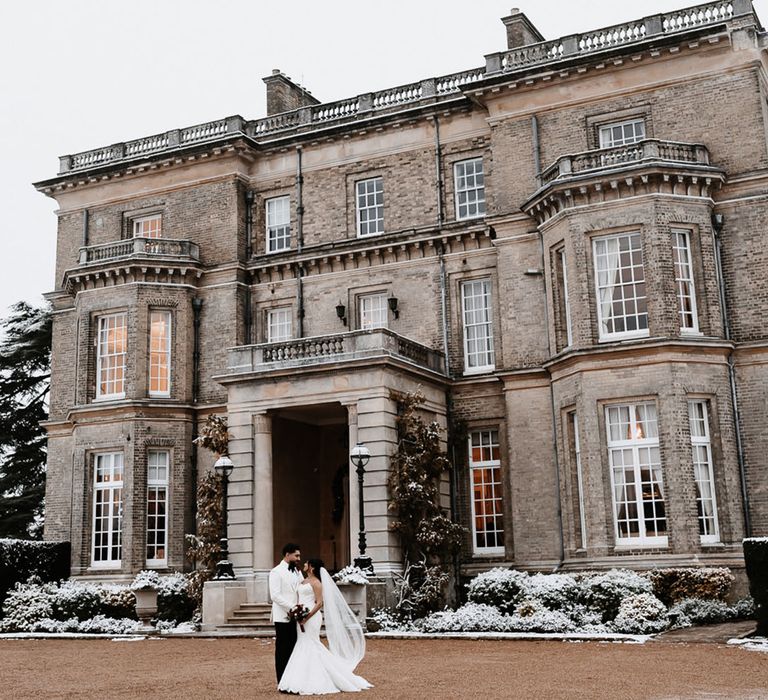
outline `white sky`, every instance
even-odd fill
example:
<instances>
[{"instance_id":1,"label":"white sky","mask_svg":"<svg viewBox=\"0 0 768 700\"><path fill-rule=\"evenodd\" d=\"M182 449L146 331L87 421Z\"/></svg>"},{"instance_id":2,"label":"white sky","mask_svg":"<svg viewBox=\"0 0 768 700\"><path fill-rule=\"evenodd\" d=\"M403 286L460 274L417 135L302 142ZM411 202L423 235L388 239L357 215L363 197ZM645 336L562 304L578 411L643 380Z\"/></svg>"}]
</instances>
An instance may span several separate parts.
<instances>
[{"instance_id":1,"label":"white sky","mask_svg":"<svg viewBox=\"0 0 768 700\"><path fill-rule=\"evenodd\" d=\"M393 0L375 5L363 0L264 2L257 0L34 0L0 0L0 211L2 215L0 253L0 316L5 316L9 305L21 299L41 304L43 293L53 289L56 223L55 201L35 191L30 183L56 176L59 156L237 114L249 120L265 116L265 86L260 79L278 67L324 102L484 65L484 55L506 48L504 27L499 20L517 4L548 40L694 4L693 0L590 0ZM762 20L768 23L768 0L755 0L754 5Z\"/></svg>"}]
</instances>

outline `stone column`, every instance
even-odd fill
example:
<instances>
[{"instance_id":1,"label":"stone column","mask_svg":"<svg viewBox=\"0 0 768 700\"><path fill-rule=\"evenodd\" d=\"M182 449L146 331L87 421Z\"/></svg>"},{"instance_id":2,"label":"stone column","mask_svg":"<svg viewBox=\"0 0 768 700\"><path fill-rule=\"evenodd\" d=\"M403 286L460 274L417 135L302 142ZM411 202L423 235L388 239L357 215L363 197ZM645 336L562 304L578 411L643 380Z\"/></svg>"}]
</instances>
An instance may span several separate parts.
<instances>
[{"instance_id":1,"label":"stone column","mask_svg":"<svg viewBox=\"0 0 768 700\"><path fill-rule=\"evenodd\" d=\"M356 470L349 458L349 452L358 441L358 412L357 403L346 404L348 419L349 450L347 452L347 464L349 471L349 492L348 496L350 559L350 563L359 555L358 544L359 522L358 481Z\"/></svg>"},{"instance_id":2,"label":"stone column","mask_svg":"<svg viewBox=\"0 0 768 700\"><path fill-rule=\"evenodd\" d=\"M267 413L253 415L254 453L253 494L253 569L257 572L270 570L274 565L274 525L273 502L272 447L272 419Z\"/></svg>"}]
</instances>

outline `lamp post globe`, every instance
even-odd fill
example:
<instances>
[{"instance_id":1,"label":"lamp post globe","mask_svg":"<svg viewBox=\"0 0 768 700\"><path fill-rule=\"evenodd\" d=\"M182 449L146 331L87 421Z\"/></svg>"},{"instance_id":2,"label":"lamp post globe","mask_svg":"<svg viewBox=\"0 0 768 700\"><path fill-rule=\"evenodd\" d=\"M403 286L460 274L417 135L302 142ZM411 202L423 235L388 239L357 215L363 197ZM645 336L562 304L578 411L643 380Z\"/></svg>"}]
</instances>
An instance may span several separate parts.
<instances>
[{"instance_id":1,"label":"lamp post globe","mask_svg":"<svg viewBox=\"0 0 768 700\"><path fill-rule=\"evenodd\" d=\"M214 469L222 478L222 526L223 532L220 540L221 548L221 558L217 565L214 580L235 580L235 576L232 564L229 560L228 543L228 480L234 469L234 464L230 458L226 455L221 455L214 465Z\"/></svg>"},{"instance_id":2,"label":"lamp post globe","mask_svg":"<svg viewBox=\"0 0 768 700\"><path fill-rule=\"evenodd\" d=\"M366 548L366 540L364 510L364 502L363 491L365 468L371 457L370 452L366 446L358 442L350 451L350 459L356 470L358 478L359 534L359 556L355 558L354 563L357 567L370 573L373 573L372 559L365 554Z\"/></svg>"}]
</instances>

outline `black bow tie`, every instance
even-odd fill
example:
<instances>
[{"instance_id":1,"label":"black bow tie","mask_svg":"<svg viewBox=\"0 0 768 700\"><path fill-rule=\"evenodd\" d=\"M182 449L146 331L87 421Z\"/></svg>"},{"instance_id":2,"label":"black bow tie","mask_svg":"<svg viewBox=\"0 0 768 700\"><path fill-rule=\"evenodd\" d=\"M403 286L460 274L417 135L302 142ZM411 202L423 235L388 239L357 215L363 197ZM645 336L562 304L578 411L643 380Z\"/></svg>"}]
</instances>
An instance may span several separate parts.
<instances>
[{"instance_id":1,"label":"black bow tie","mask_svg":"<svg viewBox=\"0 0 768 700\"><path fill-rule=\"evenodd\" d=\"M288 565L289 571L293 572L296 571L296 566L295 562L289 562Z\"/></svg>"}]
</instances>

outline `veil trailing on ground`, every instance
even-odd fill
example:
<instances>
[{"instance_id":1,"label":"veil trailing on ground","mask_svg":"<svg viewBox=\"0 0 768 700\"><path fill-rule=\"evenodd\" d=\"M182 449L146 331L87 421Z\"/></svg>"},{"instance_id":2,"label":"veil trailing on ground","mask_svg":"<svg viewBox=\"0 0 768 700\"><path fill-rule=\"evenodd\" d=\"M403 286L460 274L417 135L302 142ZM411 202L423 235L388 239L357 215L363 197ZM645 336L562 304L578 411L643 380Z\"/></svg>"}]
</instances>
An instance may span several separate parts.
<instances>
[{"instance_id":1,"label":"veil trailing on ground","mask_svg":"<svg viewBox=\"0 0 768 700\"><path fill-rule=\"evenodd\" d=\"M365 653L365 640L363 630L359 621L346 602L339 589L325 568L320 569L320 579L322 584L323 606L323 613L328 644L332 653L350 665L352 671L362 659Z\"/></svg>"}]
</instances>

